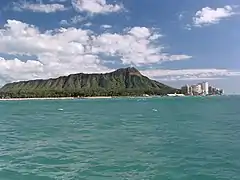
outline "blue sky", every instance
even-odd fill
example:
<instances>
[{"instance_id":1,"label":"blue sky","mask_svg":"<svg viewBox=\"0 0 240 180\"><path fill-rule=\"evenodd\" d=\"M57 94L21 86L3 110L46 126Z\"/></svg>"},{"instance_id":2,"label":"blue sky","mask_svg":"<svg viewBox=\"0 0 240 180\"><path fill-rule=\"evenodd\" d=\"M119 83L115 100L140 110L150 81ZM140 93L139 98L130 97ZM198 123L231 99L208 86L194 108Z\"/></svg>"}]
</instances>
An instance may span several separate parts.
<instances>
[{"instance_id":1,"label":"blue sky","mask_svg":"<svg viewBox=\"0 0 240 180\"><path fill-rule=\"evenodd\" d=\"M120 0L116 1L110 0L25 0L15 1L7 0L1 0L0 5L1 9L0 18L0 84L14 81L41 78L55 77L71 73L84 72L88 73L95 72L108 72L121 67L135 66L145 75L168 84L178 87L187 83L192 83L207 80L212 84L224 88L227 93L240 93L240 87L238 83L240 76L240 35L239 31L240 21L240 2L236 0L221 0L215 1L203 0L199 1L185 0L153 0L149 1L143 0Z\"/></svg>"}]
</instances>

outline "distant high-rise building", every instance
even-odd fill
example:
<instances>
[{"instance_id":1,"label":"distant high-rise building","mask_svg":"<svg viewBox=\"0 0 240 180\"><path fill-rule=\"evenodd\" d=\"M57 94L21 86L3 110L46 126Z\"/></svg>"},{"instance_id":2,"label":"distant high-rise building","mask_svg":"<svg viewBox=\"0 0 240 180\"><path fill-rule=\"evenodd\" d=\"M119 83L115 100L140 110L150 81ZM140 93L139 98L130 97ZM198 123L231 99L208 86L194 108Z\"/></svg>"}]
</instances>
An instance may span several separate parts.
<instances>
[{"instance_id":1,"label":"distant high-rise building","mask_svg":"<svg viewBox=\"0 0 240 180\"><path fill-rule=\"evenodd\" d=\"M193 89L191 85L189 88L189 95L193 95Z\"/></svg>"},{"instance_id":2,"label":"distant high-rise building","mask_svg":"<svg viewBox=\"0 0 240 180\"><path fill-rule=\"evenodd\" d=\"M188 96L190 93L190 86L188 84L186 86Z\"/></svg>"},{"instance_id":3,"label":"distant high-rise building","mask_svg":"<svg viewBox=\"0 0 240 180\"><path fill-rule=\"evenodd\" d=\"M203 82L202 85L203 94L206 95L210 94L209 93L209 86L208 82Z\"/></svg>"},{"instance_id":4,"label":"distant high-rise building","mask_svg":"<svg viewBox=\"0 0 240 180\"><path fill-rule=\"evenodd\" d=\"M200 84L196 84L198 85L193 85L192 87L194 95L195 94L202 94L202 85Z\"/></svg>"},{"instance_id":5,"label":"distant high-rise building","mask_svg":"<svg viewBox=\"0 0 240 180\"><path fill-rule=\"evenodd\" d=\"M210 86L208 82L201 82L203 83L199 83L194 85L188 85L188 84L182 87L181 89L183 94L188 95L220 95L224 94L224 90L222 89L216 88L212 86Z\"/></svg>"},{"instance_id":6,"label":"distant high-rise building","mask_svg":"<svg viewBox=\"0 0 240 180\"><path fill-rule=\"evenodd\" d=\"M208 91L211 96L213 93L213 87L211 86L209 86Z\"/></svg>"},{"instance_id":7,"label":"distant high-rise building","mask_svg":"<svg viewBox=\"0 0 240 180\"><path fill-rule=\"evenodd\" d=\"M183 94L189 95L189 87L190 86L186 85L182 87L181 90Z\"/></svg>"}]
</instances>

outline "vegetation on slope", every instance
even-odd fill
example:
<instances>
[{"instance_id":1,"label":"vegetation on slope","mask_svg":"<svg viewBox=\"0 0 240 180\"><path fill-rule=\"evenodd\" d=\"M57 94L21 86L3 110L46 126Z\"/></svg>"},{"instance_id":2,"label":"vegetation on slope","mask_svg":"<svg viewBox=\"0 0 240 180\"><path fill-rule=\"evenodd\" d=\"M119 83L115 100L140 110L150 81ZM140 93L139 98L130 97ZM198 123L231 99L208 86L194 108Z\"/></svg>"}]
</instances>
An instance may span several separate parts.
<instances>
[{"instance_id":1,"label":"vegetation on slope","mask_svg":"<svg viewBox=\"0 0 240 180\"><path fill-rule=\"evenodd\" d=\"M177 90L173 88L153 80L151 80L147 77L142 75L137 69L129 67L130 68L122 68L110 73L100 74L83 74L85 73L73 74L53 79L41 80L35 80L16 82L7 84L1 88L0 92L0 96L5 97L7 96L12 98L19 97L25 98L26 97L75 97L98 96L137 96L145 94L154 95L164 95L168 93L173 93Z\"/></svg>"}]
</instances>

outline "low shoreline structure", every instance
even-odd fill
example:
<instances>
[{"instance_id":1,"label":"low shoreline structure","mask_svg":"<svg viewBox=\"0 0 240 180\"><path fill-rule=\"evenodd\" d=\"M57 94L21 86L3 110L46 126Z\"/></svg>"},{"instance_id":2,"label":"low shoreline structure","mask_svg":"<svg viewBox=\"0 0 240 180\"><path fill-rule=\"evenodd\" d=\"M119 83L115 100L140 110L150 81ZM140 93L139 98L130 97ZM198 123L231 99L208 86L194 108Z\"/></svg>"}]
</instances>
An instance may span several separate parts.
<instances>
[{"instance_id":1,"label":"low shoreline structure","mask_svg":"<svg viewBox=\"0 0 240 180\"><path fill-rule=\"evenodd\" d=\"M92 96L94 97L86 97L74 98L77 99L108 99L113 98L115 97L109 96L94 96L96 97Z\"/></svg>"}]
</instances>

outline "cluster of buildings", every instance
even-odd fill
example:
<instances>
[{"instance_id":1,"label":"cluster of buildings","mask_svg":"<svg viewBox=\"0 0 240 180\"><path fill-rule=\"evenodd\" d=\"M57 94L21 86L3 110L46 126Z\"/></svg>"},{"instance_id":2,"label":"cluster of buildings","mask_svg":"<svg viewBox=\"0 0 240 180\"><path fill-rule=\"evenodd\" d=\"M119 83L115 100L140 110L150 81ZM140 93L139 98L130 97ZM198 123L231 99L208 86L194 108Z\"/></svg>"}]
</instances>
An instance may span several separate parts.
<instances>
[{"instance_id":1,"label":"cluster of buildings","mask_svg":"<svg viewBox=\"0 0 240 180\"><path fill-rule=\"evenodd\" d=\"M216 88L212 86L211 85L210 87L208 82L204 82L200 83L192 85L186 85L181 88L183 94L188 95L195 95L193 96L198 95L223 95L224 92L223 89Z\"/></svg>"}]
</instances>

